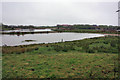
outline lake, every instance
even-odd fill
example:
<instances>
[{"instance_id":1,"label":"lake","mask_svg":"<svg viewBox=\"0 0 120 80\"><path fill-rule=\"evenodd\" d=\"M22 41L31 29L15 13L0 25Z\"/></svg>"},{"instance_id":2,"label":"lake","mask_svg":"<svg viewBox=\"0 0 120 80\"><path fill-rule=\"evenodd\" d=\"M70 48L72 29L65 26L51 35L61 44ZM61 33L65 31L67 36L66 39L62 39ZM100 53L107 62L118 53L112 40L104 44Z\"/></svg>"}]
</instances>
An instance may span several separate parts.
<instances>
[{"instance_id":1,"label":"lake","mask_svg":"<svg viewBox=\"0 0 120 80\"><path fill-rule=\"evenodd\" d=\"M38 34L32 34L18 35L20 36L14 35L5 35L7 34L3 35L0 35L0 40L2 40L2 44L1 42L0 46L5 45L10 46L25 45L33 44L46 43L52 43L64 41L62 42L67 41L79 40L87 38L100 37L105 35L100 34L86 33L78 33L68 32L64 32L62 33L50 33L46 34L48 33Z\"/></svg>"}]
</instances>

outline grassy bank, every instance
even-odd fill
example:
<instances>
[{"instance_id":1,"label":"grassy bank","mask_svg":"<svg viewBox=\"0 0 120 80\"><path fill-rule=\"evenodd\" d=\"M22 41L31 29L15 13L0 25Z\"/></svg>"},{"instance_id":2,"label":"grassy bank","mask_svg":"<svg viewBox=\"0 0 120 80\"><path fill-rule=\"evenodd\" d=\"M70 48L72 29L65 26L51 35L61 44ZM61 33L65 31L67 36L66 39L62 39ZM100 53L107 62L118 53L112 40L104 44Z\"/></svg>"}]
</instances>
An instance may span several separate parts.
<instances>
[{"instance_id":1,"label":"grassy bank","mask_svg":"<svg viewBox=\"0 0 120 80\"><path fill-rule=\"evenodd\" d=\"M118 76L118 44L118 37L107 36L107 37L94 38L81 40L64 42L47 44L32 45L28 45L12 47L3 47L3 72L3 78L117 78Z\"/></svg>"}]
</instances>

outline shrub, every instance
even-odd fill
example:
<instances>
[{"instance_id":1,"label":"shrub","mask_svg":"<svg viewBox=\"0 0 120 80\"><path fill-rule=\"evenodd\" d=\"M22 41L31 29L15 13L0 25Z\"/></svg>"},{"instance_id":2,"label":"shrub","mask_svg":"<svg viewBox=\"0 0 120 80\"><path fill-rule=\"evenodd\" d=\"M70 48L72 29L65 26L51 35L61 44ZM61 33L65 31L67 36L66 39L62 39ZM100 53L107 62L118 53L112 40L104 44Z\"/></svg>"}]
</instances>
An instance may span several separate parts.
<instances>
[{"instance_id":1,"label":"shrub","mask_svg":"<svg viewBox=\"0 0 120 80\"><path fill-rule=\"evenodd\" d=\"M35 48L35 50L38 50L40 48Z\"/></svg>"},{"instance_id":2,"label":"shrub","mask_svg":"<svg viewBox=\"0 0 120 80\"><path fill-rule=\"evenodd\" d=\"M67 52L68 50L67 49L63 49L62 51Z\"/></svg>"},{"instance_id":3,"label":"shrub","mask_svg":"<svg viewBox=\"0 0 120 80\"><path fill-rule=\"evenodd\" d=\"M58 46L54 46L54 50L58 52L62 50L62 47Z\"/></svg>"},{"instance_id":4,"label":"shrub","mask_svg":"<svg viewBox=\"0 0 120 80\"><path fill-rule=\"evenodd\" d=\"M95 53L96 52L92 49L89 49L85 52L91 53Z\"/></svg>"},{"instance_id":5,"label":"shrub","mask_svg":"<svg viewBox=\"0 0 120 80\"><path fill-rule=\"evenodd\" d=\"M24 53L25 51L24 47L22 50L21 48L21 52Z\"/></svg>"},{"instance_id":6,"label":"shrub","mask_svg":"<svg viewBox=\"0 0 120 80\"><path fill-rule=\"evenodd\" d=\"M21 54L21 52L16 52L16 54Z\"/></svg>"},{"instance_id":7,"label":"shrub","mask_svg":"<svg viewBox=\"0 0 120 80\"><path fill-rule=\"evenodd\" d=\"M116 47L116 44L113 42L110 43L111 47Z\"/></svg>"}]
</instances>

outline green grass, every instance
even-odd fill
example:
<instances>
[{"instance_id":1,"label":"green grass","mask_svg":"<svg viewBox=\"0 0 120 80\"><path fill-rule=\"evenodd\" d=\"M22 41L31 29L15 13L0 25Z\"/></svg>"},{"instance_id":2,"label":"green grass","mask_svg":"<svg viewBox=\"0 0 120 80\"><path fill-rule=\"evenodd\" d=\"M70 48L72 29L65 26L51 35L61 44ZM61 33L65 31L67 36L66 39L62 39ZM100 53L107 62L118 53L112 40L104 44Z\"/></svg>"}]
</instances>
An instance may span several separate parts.
<instances>
[{"instance_id":1,"label":"green grass","mask_svg":"<svg viewBox=\"0 0 120 80\"><path fill-rule=\"evenodd\" d=\"M116 54L91 54L85 53L71 52L69 53L65 53L49 55L31 53L17 54L12 54L4 56L3 57L3 78L29 78L54 78L71 78L69 77L76 78L111 78L118 77L118 76L117 72L114 77L114 69L118 69L117 58L118 55Z\"/></svg>"},{"instance_id":2,"label":"green grass","mask_svg":"<svg viewBox=\"0 0 120 80\"><path fill-rule=\"evenodd\" d=\"M118 76L118 50L119 46L118 41L118 37L107 36L109 37L104 37L87 39L81 40L64 42L56 43L45 44L31 45L26 46L10 47L3 47L3 57L2 55L3 62L3 66L2 64L3 69L3 73L2 77L5 78L117 78Z\"/></svg>"}]
</instances>

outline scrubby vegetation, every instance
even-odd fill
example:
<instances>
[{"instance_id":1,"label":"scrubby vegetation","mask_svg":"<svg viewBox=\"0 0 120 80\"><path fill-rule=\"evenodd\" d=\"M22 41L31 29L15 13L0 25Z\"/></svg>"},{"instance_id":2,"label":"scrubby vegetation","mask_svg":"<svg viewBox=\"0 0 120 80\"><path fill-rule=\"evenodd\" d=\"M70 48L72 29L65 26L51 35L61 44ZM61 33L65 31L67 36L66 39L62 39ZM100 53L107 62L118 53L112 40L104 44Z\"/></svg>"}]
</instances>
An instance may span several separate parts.
<instances>
[{"instance_id":1,"label":"scrubby vegetation","mask_svg":"<svg viewBox=\"0 0 120 80\"><path fill-rule=\"evenodd\" d=\"M120 34L120 32L114 31L104 31L100 30L88 29L78 29L66 30L59 29L55 29L54 31L61 32L70 32L83 33L96 33L109 34Z\"/></svg>"},{"instance_id":2,"label":"scrubby vegetation","mask_svg":"<svg viewBox=\"0 0 120 80\"><path fill-rule=\"evenodd\" d=\"M47 44L31 45L22 46L10 47L3 47L3 78L92 78L118 78L118 50L119 48L118 39L119 41L118 37L108 36L105 37L95 38L81 40L64 42L54 43Z\"/></svg>"}]
</instances>

